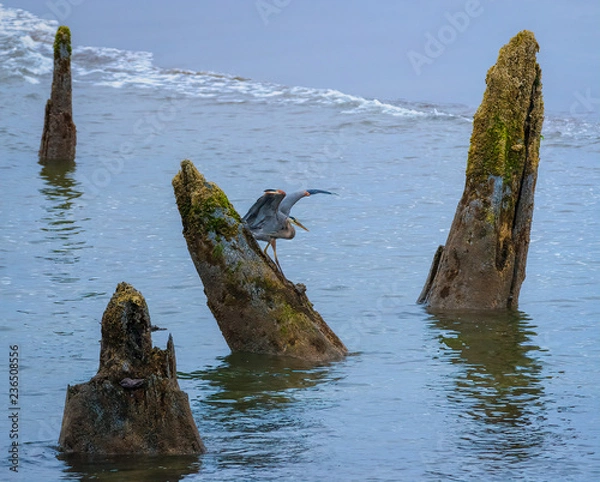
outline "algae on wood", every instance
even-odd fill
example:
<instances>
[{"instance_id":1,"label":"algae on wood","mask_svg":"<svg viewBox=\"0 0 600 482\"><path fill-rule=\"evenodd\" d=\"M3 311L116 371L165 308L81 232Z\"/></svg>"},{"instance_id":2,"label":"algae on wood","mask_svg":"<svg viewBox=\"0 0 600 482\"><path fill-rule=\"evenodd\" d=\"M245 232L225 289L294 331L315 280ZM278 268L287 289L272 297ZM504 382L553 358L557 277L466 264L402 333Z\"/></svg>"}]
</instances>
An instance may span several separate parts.
<instances>
[{"instance_id":1,"label":"algae on wood","mask_svg":"<svg viewBox=\"0 0 600 482\"><path fill-rule=\"evenodd\" d=\"M466 170L466 185L452 224L446 244L437 253L427 281L419 300L431 310L483 310L507 308L517 308L521 285L524 279L533 209L543 115L541 71L536 59L536 53L539 49L533 33L525 30L515 36L500 50L497 63L489 69L486 79L487 86L481 105L475 114Z\"/></svg>"},{"instance_id":2,"label":"algae on wood","mask_svg":"<svg viewBox=\"0 0 600 482\"><path fill-rule=\"evenodd\" d=\"M71 54L71 34L69 28L65 26L60 26L57 31L54 44L54 64L53 79L50 98L47 102L45 109L44 125L39 153L39 160L41 164L62 161L73 162L75 158L76 146L76 128L73 121L72 108Z\"/></svg>"},{"instance_id":3,"label":"algae on wood","mask_svg":"<svg viewBox=\"0 0 600 482\"><path fill-rule=\"evenodd\" d=\"M205 449L194 421L187 396L179 387L176 374L176 364L173 340L169 337L166 351L152 346L150 317L146 303L142 295L127 283L120 282L102 317L102 335L99 371L89 382L68 387L59 444L61 450L67 454L110 455L121 454L168 455L187 455L203 453Z\"/></svg>"},{"instance_id":4,"label":"algae on wood","mask_svg":"<svg viewBox=\"0 0 600 482\"><path fill-rule=\"evenodd\" d=\"M306 296L302 285L294 285L286 279L271 260L263 252L221 189L213 183L207 182L189 159L181 162L181 171L172 179L177 205L182 218L183 232L192 260L203 283L208 305L216 320L224 337L232 351L289 356L317 362L338 360L347 354L347 349L315 310Z\"/></svg>"}]
</instances>

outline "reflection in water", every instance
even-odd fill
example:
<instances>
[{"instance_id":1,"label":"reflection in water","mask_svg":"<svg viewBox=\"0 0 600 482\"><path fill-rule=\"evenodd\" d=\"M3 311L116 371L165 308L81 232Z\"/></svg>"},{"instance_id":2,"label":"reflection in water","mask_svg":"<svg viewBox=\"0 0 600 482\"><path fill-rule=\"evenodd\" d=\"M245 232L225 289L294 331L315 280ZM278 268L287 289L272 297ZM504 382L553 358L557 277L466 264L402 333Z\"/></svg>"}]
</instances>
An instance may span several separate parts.
<instances>
[{"instance_id":1,"label":"reflection in water","mask_svg":"<svg viewBox=\"0 0 600 482\"><path fill-rule=\"evenodd\" d=\"M61 455L59 456L67 465L64 471L69 480L113 482L128 482L132 481L153 482L178 481L190 474L195 474L199 472L201 463L198 456L118 456L90 457Z\"/></svg>"},{"instance_id":2,"label":"reflection in water","mask_svg":"<svg viewBox=\"0 0 600 482\"><path fill-rule=\"evenodd\" d=\"M462 368L455 378L454 388L448 397L465 423L461 439L467 451L477 453L481 458L497 460L510 458L524 460L541 452L546 430L543 426L545 415L541 377L541 364L535 358L539 348L531 343L531 339L535 334L525 314L517 312L498 312L500 313L436 315L432 317L432 325L442 332L439 337L448 360Z\"/></svg>"},{"instance_id":3,"label":"reflection in water","mask_svg":"<svg viewBox=\"0 0 600 482\"><path fill-rule=\"evenodd\" d=\"M39 190L46 198L47 202L45 207L47 214L42 220L45 226L41 228L45 235L43 242L49 243L51 247L49 254L43 258L54 263L52 272L48 274L52 280L61 283L72 283L80 280L69 269L68 265L73 265L79 261L78 251L84 247L85 242L80 235L84 231L74 218L72 211L73 200L81 196L82 192L77 189L78 184L73 177L75 163L53 163L42 168L40 175L45 181L47 185ZM65 265L62 270L59 265Z\"/></svg>"},{"instance_id":4,"label":"reflection in water","mask_svg":"<svg viewBox=\"0 0 600 482\"><path fill-rule=\"evenodd\" d=\"M200 371L178 374L180 379L193 379L202 383L200 390L206 394L201 407L194 411L201 414L200 432L207 446L227 447L227 451L219 453L217 463L230 469L251 467L262 468L285 467L304 460L310 444L309 436L318 422L307 417L306 413L312 413L319 404L318 396L308 405L307 399L315 392L310 390L328 379L329 367L317 367L292 358L236 353L223 358L220 365Z\"/></svg>"},{"instance_id":5,"label":"reflection in water","mask_svg":"<svg viewBox=\"0 0 600 482\"><path fill-rule=\"evenodd\" d=\"M292 358L242 353L234 353L222 358L221 365L206 370L193 372L188 374L179 373L179 377L183 379L199 379L207 381L212 388L217 390L203 402L216 406L220 406L229 411L246 411L258 409L282 407L293 401L294 389L310 387L314 386L325 378L328 372L327 367L315 367L307 362Z\"/></svg>"}]
</instances>

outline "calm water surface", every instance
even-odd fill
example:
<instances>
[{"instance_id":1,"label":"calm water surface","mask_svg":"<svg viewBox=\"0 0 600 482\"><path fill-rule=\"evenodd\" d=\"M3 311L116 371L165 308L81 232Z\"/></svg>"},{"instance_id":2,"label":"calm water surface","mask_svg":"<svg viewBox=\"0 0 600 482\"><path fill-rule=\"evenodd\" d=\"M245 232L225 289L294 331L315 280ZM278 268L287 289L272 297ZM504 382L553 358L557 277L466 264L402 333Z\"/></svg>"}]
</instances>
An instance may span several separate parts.
<instances>
[{"instance_id":1,"label":"calm water surface","mask_svg":"<svg viewBox=\"0 0 600 482\"><path fill-rule=\"evenodd\" d=\"M77 167L44 168L36 162L50 80L50 28L43 21L23 15L4 25L3 45L22 57L24 68L3 68L0 92L0 267L2 356L6 360L11 344L20 345L20 474L9 473L5 457L1 480L186 480L501 481L600 480L600 354L599 233L599 123L549 112L546 119L526 281L522 287L519 313L433 317L415 304L437 245L444 242L463 188L472 112L463 107L361 99L338 92L263 84L225 76L159 70L146 54L99 49L74 50L74 107L78 138ZM339 197L313 196L294 207L296 217L311 229L280 245L279 257L288 279L306 284L310 300L353 353L343 362L315 368L293 360L230 353L207 306L201 284L187 252L170 183L183 158L189 158L208 179L219 184L242 215L265 188L318 188L336 191ZM130 282L146 296L153 323L168 330L153 333L154 343L164 348L169 332L174 336L180 378L208 452L200 458L62 460L56 449L67 384L86 382L98 369L100 318L119 281ZM0 364L1 394L7 394L7 362ZM8 448L8 421L2 416L0 440Z\"/></svg>"}]
</instances>

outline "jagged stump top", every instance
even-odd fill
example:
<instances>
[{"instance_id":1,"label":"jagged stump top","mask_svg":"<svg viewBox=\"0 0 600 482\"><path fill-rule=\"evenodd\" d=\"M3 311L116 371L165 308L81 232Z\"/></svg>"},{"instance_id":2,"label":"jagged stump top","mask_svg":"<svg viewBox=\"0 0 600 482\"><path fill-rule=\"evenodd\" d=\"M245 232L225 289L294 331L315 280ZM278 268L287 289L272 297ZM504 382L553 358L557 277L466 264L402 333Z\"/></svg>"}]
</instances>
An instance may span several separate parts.
<instances>
[{"instance_id":1,"label":"jagged stump top","mask_svg":"<svg viewBox=\"0 0 600 482\"><path fill-rule=\"evenodd\" d=\"M102 320L102 338L100 356L100 365L96 378L106 378L119 383L125 377L139 379L154 375L170 380L173 386L179 388L176 376L176 363L172 337L170 335L166 351L152 345L150 316L146 302L142 294L132 286L124 282L118 284L116 291L106 307Z\"/></svg>"}]
</instances>

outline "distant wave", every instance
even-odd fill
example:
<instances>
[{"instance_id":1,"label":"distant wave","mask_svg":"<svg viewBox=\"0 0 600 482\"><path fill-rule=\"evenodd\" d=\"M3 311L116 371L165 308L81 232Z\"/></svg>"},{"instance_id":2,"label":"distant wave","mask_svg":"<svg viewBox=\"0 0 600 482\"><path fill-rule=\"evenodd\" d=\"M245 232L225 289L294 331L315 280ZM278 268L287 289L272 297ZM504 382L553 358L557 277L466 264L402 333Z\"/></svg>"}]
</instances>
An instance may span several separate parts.
<instances>
[{"instance_id":1,"label":"distant wave","mask_svg":"<svg viewBox=\"0 0 600 482\"><path fill-rule=\"evenodd\" d=\"M368 99L343 93L332 89L321 89L293 86L286 86L265 82L259 82L237 76L212 72L198 72L176 69L161 69L154 64L152 52L132 51L101 47L82 47L74 46L72 68L75 81L116 88L158 88L178 94L213 99L217 102L247 102L277 104L315 105L336 106L346 113L372 113L404 117L422 116L436 114L432 111L428 112L413 108L394 105L374 99ZM42 78L51 74L54 35L58 26L58 22L39 18L24 10L3 7L0 3L0 44L1 52L0 79L22 79L32 83L39 83Z\"/></svg>"},{"instance_id":2,"label":"distant wave","mask_svg":"<svg viewBox=\"0 0 600 482\"><path fill-rule=\"evenodd\" d=\"M51 73L53 65L52 52L52 45L57 26L56 22L43 20L23 10L7 8L0 4L0 80L22 79L31 83L39 83L39 77Z\"/></svg>"},{"instance_id":3,"label":"distant wave","mask_svg":"<svg viewBox=\"0 0 600 482\"><path fill-rule=\"evenodd\" d=\"M159 88L190 96L212 98L219 102L256 102L273 104L322 105L337 106L348 112L355 110L371 110L396 116L420 116L428 114L422 111L406 108L347 94L331 89L321 89L293 86L287 86L265 82L259 82L237 76L212 72L198 72L176 69L164 69L154 66L152 53L146 52L136 52L104 48L83 47L74 49L73 64L78 80L90 80L99 85L109 86L117 88L132 86L139 88Z\"/></svg>"},{"instance_id":4,"label":"distant wave","mask_svg":"<svg viewBox=\"0 0 600 482\"><path fill-rule=\"evenodd\" d=\"M544 120L543 131L544 138L542 145L546 142L550 141L571 140L569 139L584 140L597 144L600 140L600 122L591 119L591 116L581 118L577 118L572 116L561 117L552 115L547 115Z\"/></svg>"},{"instance_id":5,"label":"distant wave","mask_svg":"<svg viewBox=\"0 0 600 482\"><path fill-rule=\"evenodd\" d=\"M393 103L351 95L332 89L320 89L296 86L287 86L253 80L237 76L212 72L199 72L177 69L164 69L156 66L153 61L153 54L149 52L124 50L102 47L74 46L72 66L74 81L115 88L159 89L163 92L210 99L218 103L260 103L335 107L341 114L365 116L389 116L399 118L431 118L470 121L472 116L465 113L464 109L444 108L432 104L401 102ZM53 64L53 43L58 23L53 20L42 19L22 9L7 8L0 4L0 81L24 81L34 84L51 75ZM598 139L600 131L598 122L585 122L577 118L547 118L544 128L544 134L551 137L569 137Z\"/></svg>"}]
</instances>

